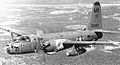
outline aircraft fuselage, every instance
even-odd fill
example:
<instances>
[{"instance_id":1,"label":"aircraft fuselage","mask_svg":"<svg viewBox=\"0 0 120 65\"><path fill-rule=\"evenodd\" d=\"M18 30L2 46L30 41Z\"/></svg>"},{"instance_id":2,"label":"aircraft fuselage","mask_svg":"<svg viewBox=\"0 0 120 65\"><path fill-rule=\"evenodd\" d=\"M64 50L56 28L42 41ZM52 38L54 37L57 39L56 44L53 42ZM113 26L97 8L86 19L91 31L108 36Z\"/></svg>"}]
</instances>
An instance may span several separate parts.
<instances>
[{"instance_id":1,"label":"aircraft fuselage","mask_svg":"<svg viewBox=\"0 0 120 65\"><path fill-rule=\"evenodd\" d=\"M40 41L44 43L46 41L52 39L50 40L55 39L67 39L75 41L75 40L81 36L82 36L83 40L81 41L88 41L97 40L101 38L102 38L103 34L102 36L102 33L100 33L92 31L75 31L71 32L66 32L58 33L54 33L46 34L42 36L41 37L42 40Z\"/></svg>"},{"instance_id":2,"label":"aircraft fuselage","mask_svg":"<svg viewBox=\"0 0 120 65\"><path fill-rule=\"evenodd\" d=\"M30 36L30 41L26 42L28 41L21 41L16 43L12 43L12 45L11 43L12 47L7 48L8 53L18 53L31 52L36 50L40 50L42 48L42 44L44 44L48 41L50 40L65 39L76 41L77 39L78 38L82 36L83 39L78 41L90 41L95 40L95 41L101 38L102 38L102 33L100 33L92 31L74 31L70 32L66 32L54 33L47 34L40 36L34 36L36 35ZM13 44L19 44L19 46L15 47L15 45ZM68 46L66 47L70 47L72 46Z\"/></svg>"}]
</instances>

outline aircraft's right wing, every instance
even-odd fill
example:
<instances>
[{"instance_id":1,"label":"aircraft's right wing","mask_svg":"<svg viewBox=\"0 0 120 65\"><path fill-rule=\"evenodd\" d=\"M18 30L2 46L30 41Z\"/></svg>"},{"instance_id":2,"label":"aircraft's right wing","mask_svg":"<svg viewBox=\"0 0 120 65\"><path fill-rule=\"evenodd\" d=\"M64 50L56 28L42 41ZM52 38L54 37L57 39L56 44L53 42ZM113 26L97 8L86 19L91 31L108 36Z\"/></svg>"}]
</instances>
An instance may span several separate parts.
<instances>
[{"instance_id":1,"label":"aircraft's right wing","mask_svg":"<svg viewBox=\"0 0 120 65\"><path fill-rule=\"evenodd\" d=\"M112 42L100 41L74 41L66 40L68 41L64 41L63 44L68 45L116 45L120 44L120 42L114 42L116 41Z\"/></svg>"}]
</instances>

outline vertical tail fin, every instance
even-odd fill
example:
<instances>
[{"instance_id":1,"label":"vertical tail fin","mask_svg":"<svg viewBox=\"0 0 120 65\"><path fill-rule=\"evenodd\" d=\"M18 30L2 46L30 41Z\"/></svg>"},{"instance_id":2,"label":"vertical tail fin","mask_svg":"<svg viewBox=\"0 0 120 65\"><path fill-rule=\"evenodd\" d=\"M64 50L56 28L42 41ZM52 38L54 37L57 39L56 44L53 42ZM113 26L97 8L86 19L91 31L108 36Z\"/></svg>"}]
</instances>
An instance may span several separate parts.
<instances>
[{"instance_id":1,"label":"vertical tail fin","mask_svg":"<svg viewBox=\"0 0 120 65\"><path fill-rule=\"evenodd\" d=\"M93 6L92 12L90 16L88 25L87 26L86 30L96 30L104 28L102 26L102 19L101 10L101 6L99 2L95 2Z\"/></svg>"}]
</instances>

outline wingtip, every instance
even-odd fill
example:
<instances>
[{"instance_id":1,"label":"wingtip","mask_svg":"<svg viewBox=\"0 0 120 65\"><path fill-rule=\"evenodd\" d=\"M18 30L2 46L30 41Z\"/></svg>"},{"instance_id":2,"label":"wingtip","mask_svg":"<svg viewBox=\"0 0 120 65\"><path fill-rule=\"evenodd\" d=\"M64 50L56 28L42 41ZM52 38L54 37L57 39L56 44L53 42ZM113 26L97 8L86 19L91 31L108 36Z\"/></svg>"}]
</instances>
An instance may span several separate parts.
<instances>
[{"instance_id":1,"label":"wingtip","mask_svg":"<svg viewBox=\"0 0 120 65\"><path fill-rule=\"evenodd\" d=\"M98 1L94 3L95 7L97 5L100 5L100 2Z\"/></svg>"}]
</instances>

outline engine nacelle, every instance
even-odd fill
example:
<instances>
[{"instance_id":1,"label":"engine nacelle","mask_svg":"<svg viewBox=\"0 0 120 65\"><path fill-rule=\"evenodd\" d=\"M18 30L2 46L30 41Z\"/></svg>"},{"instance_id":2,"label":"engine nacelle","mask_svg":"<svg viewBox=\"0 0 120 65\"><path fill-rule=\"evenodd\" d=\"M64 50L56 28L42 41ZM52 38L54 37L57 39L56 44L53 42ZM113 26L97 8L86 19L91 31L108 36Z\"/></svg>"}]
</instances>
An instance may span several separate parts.
<instances>
[{"instance_id":1,"label":"engine nacelle","mask_svg":"<svg viewBox=\"0 0 120 65\"><path fill-rule=\"evenodd\" d=\"M75 50L70 50L66 52L66 55L69 56L73 56L78 55L78 52Z\"/></svg>"},{"instance_id":2,"label":"engine nacelle","mask_svg":"<svg viewBox=\"0 0 120 65\"><path fill-rule=\"evenodd\" d=\"M67 56L74 56L82 54L86 52L86 49L82 48L83 49L75 49L77 50L73 49L68 51L66 53Z\"/></svg>"},{"instance_id":3,"label":"engine nacelle","mask_svg":"<svg viewBox=\"0 0 120 65\"><path fill-rule=\"evenodd\" d=\"M45 49L44 47L44 51L49 52L57 51L64 48L63 43L67 40L65 39L59 39L55 40L50 40L44 43Z\"/></svg>"},{"instance_id":4,"label":"engine nacelle","mask_svg":"<svg viewBox=\"0 0 120 65\"><path fill-rule=\"evenodd\" d=\"M85 53L87 50L83 48L82 49L78 49L77 51L79 55Z\"/></svg>"}]
</instances>

